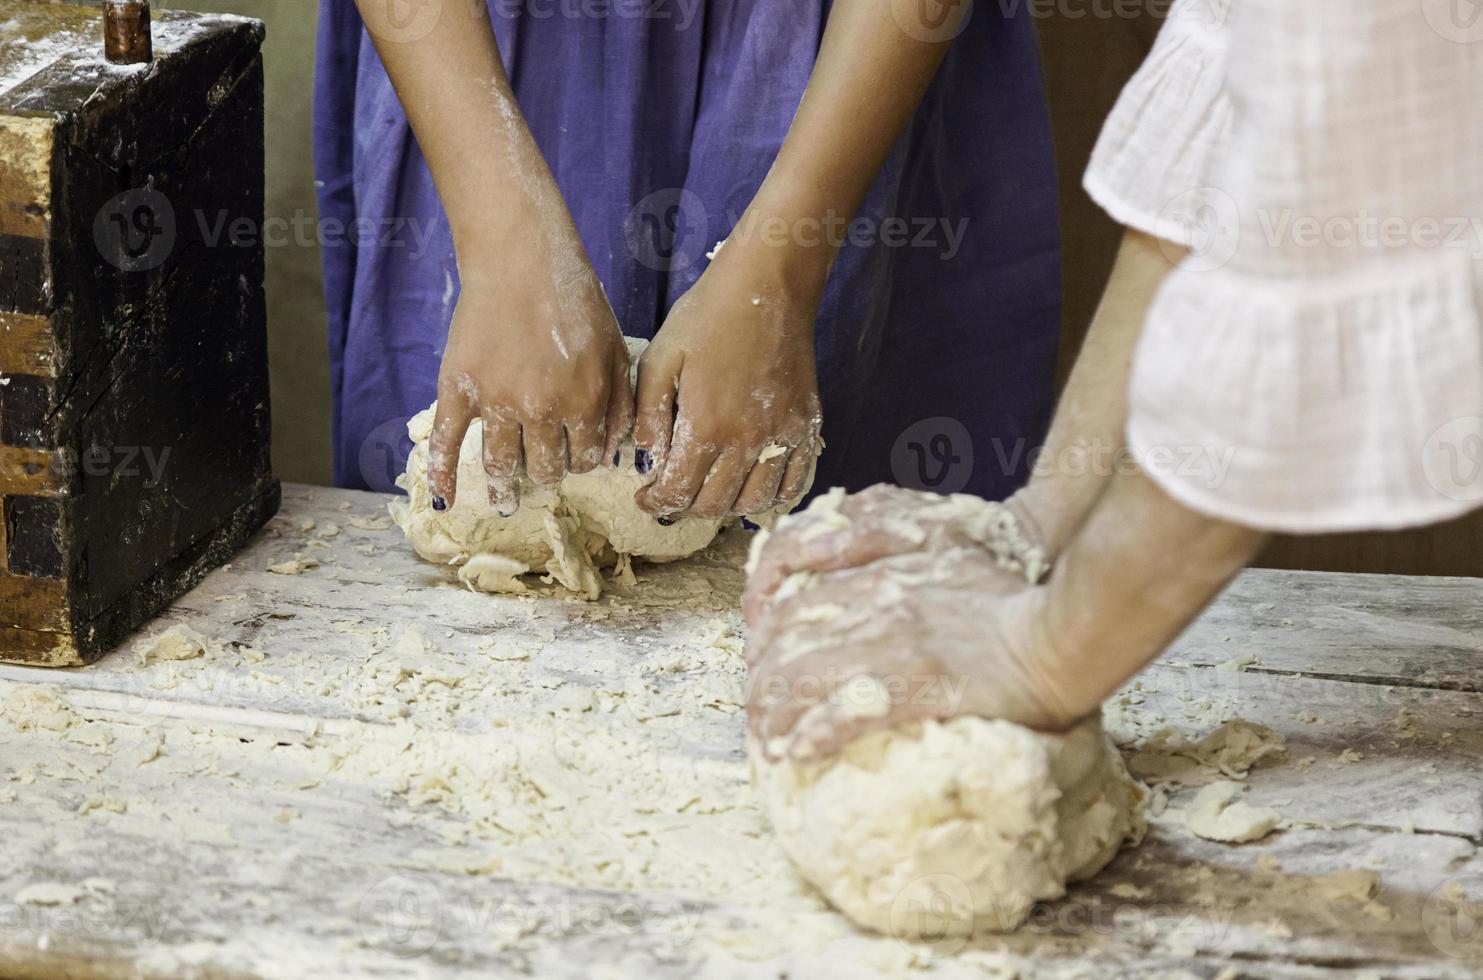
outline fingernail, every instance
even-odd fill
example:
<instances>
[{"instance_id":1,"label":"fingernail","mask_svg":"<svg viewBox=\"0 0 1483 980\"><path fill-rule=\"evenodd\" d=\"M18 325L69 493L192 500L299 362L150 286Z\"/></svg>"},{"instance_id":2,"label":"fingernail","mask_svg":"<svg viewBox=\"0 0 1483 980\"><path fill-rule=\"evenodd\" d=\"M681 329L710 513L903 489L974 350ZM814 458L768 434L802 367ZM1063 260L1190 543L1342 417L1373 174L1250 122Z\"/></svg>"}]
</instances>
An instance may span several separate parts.
<instances>
[{"instance_id":1,"label":"fingernail","mask_svg":"<svg viewBox=\"0 0 1483 980\"><path fill-rule=\"evenodd\" d=\"M647 449L637 449L635 455L635 464L637 472L641 474L647 474L652 470L653 464L652 454Z\"/></svg>"},{"instance_id":2,"label":"fingernail","mask_svg":"<svg viewBox=\"0 0 1483 980\"><path fill-rule=\"evenodd\" d=\"M621 450L614 453L612 464L614 468L619 466L621 459Z\"/></svg>"},{"instance_id":3,"label":"fingernail","mask_svg":"<svg viewBox=\"0 0 1483 980\"><path fill-rule=\"evenodd\" d=\"M439 512L446 511L447 507L447 503L444 497L435 495L432 499L432 506L434 510Z\"/></svg>"},{"instance_id":4,"label":"fingernail","mask_svg":"<svg viewBox=\"0 0 1483 980\"><path fill-rule=\"evenodd\" d=\"M514 516L518 511L518 507L507 510L501 509L497 509L498 515L502 518L507 519Z\"/></svg>"},{"instance_id":5,"label":"fingernail","mask_svg":"<svg viewBox=\"0 0 1483 980\"><path fill-rule=\"evenodd\" d=\"M675 525L675 520L668 517L660 517L656 519L658 524L665 527L669 527Z\"/></svg>"}]
</instances>

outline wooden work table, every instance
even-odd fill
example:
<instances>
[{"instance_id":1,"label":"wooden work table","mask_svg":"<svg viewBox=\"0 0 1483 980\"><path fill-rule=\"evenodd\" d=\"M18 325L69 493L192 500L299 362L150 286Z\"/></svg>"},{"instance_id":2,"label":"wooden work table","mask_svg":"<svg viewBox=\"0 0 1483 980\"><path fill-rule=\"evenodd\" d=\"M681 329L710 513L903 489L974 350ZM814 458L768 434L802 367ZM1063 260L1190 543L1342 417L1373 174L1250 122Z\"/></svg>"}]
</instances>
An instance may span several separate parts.
<instances>
[{"instance_id":1,"label":"wooden work table","mask_svg":"<svg viewBox=\"0 0 1483 980\"><path fill-rule=\"evenodd\" d=\"M743 736L740 597L745 534L737 530L690 563L639 569L639 582L591 604L541 591L528 597L480 596L411 554L376 494L286 486L282 513L227 568L217 570L134 641L87 669L0 668L0 976L444 976L699 977L922 976L1467 977L1483 967L1483 581L1251 571L1118 701L1109 725L1126 741L1154 735L1175 753L1234 717L1271 728L1286 748L1246 774L1249 802L1281 811L1280 830L1250 845L1214 844L1161 817L1142 844L1011 936L915 946L858 934L793 879L749 793ZM207 640L203 656L141 663L151 637L182 624ZM1373 895L1333 886L1335 872L1375 872ZM1175 813L1195 789L1171 787L1166 794Z\"/></svg>"}]
</instances>

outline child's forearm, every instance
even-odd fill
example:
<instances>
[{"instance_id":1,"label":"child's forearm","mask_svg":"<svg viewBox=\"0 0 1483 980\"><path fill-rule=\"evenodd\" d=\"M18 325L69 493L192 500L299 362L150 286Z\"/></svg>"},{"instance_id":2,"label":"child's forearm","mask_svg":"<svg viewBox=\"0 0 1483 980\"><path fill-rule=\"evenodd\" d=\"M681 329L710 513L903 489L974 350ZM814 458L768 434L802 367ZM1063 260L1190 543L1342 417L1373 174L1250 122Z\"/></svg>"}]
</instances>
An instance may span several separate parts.
<instances>
[{"instance_id":1,"label":"child's forearm","mask_svg":"<svg viewBox=\"0 0 1483 980\"><path fill-rule=\"evenodd\" d=\"M801 288L821 287L840 243L819 231L851 220L901 132L911 118L946 53L947 41L923 41L901 27L920 17L917 0L836 0L830 13L817 60L794 122L771 170L727 246L785 267L784 274L802 279ZM952 6L947 15L951 20L965 15L969 5ZM946 38L956 33L950 20L939 33Z\"/></svg>"},{"instance_id":2,"label":"child's forearm","mask_svg":"<svg viewBox=\"0 0 1483 980\"><path fill-rule=\"evenodd\" d=\"M560 205L549 171L518 108L500 56L488 10L482 0L451 0L418 6L409 21L392 19L401 5L380 0L357 0L359 9L427 161L449 220L458 253L496 246L535 215Z\"/></svg>"}]
</instances>

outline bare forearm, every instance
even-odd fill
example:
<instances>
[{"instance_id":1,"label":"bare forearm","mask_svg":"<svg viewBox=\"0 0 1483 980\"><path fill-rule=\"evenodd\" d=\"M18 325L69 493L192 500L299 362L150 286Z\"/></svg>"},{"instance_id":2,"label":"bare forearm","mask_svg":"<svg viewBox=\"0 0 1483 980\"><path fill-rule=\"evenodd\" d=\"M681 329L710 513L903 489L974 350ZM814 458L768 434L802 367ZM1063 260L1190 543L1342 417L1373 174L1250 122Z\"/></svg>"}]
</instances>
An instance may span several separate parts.
<instances>
[{"instance_id":1,"label":"bare forearm","mask_svg":"<svg viewBox=\"0 0 1483 980\"><path fill-rule=\"evenodd\" d=\"M459 254L497 242L532 213L549 206L549 173L518 108L497 47L490 17L483 0L450 0L430 7L438 12L410 25L390 20L400 5L376 0L358 0L359 9L401 102L438 188Z\"/></svg>"},{"instance_id":2,"label":"bare forearm","mask_svg":"<svg viewBox=\"0 0 1483 980\"><path fill-rule=\"evenodd\" d=\"M1044 627L1047 634L1039 645L1041 656L1033 668L1044 677L1043 689L1055 692L1065 720L1082 717L1157 656L1256 554L1266 539L1264 533L1198 514L1173 501L1148 477L1138 472L1115 476L1058 564L1046 588Z\"/></svg>"},{"instance_id":3,"label":"bare forearm","mask_svg":"<svg viewBox=\"0 0 1483 980\"><path fill-rule=\"evenodd\" d=\"M891 4L901 6L900 17L916 17L916 0L836 0L827 24L818 59L793 124L770 173L739 224L744 248L770 252L793 276L821 286L840 244L817 230L850 221L941 64L948 44L921 41L902 30ZM963 4L950 15L960 17L968 6Z\"/></svg>"},{"instance_id":4,"label":"bare forearm","mask_svg":"<svg viewBox=\"0 0 1483 980\"><path fill-rule=\"evenodd\" d=\"M1049 553L1058 555L1110 481L1125 446L1125 429L1128 413L1128 392L1133 354L1148 310L1163 280L1184 253L1182 248L1129 228L1124 237L1104 294L1056 411L1035 475L1014 500Z\"/></svg>"}]
</instances>

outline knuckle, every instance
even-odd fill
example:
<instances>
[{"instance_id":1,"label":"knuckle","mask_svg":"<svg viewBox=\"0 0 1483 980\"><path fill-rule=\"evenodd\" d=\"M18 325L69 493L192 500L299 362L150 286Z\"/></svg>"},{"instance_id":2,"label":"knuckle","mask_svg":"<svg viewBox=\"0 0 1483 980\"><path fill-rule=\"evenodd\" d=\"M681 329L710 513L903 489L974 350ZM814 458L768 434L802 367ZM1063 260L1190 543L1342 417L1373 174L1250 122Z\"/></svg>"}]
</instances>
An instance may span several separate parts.
<instances>
[{"instance_id":1,"label":"knuckle","mask_svg":"<svg viewBox=\"0 0 1483 980\"><path fill-rule=\"evenodd\" d=\"M651 495L651 500L658 506L673 511L688 509L693 501L693 495L683 490L661 489Z\"/></svg>"},{"instance_id":2,"label":"knuckle","mask_svg":"<svg viewBox=\"0 0 1483 980\"><path fill-rule=\"evenodd\" d=\"M601 461L603 454L600 447L591 447L572 454L572 472L580 474L590 472L596 468Z\"/></svg>"},{"instance_id":3,"label":"knuckle","mask_svg":"<svg viewBox=\"0 0 1483 980\"><path fill-rule=\"evenodd\" d=\"M483 456L483 468L489 476L499 479L508 479L514 475L518 467L518 461L507 453L486 451Z\"/></svg>"},{"instance_id":4,"label":"knuckle","mask_svg":"<svg viewBox=\"0 0 1483 980\"><path fill-rule=\"evenodd\" d=\"M702 519L711 520L720 519L726 515L726 509L724 505L714 501L704 501L693 504L689 509L691 514Z\"/></svg>"},{"instance_id":5,"label":"knuckle","mask_svg":"<svg viewBox=\"0 0 1483 980\"><path fill-rule=\"evenodd\" d=\"M526 425L543 426L550 426L559 425L564 414L561 407L552 399L541 397L528 397L522 401L520 408L522 420Z\"/></svg>"},{"instance_id":6,"label":"knuckle","mask_svg":"<svg viewBox=\"0 0 1483 980\"><path fill-rule=\"evenodd\" d=\"M480 395L480 386L471 374L464 372L453 372L440 375L437 387L437 394L440 405L468 407L478 402Z\"/></svg>"},{"instance_id":7,"label":"knuckle","mask_svg":"<svg viewBox=\"0 0 1483 980\"><path fill-rule=\"evenodd\" d=\"M743 515L753 515L761 513L771 508L774 503L774 497L767 495L759 494L739 500L736 507L737 512Z\"/></svg>"}]
</instances>

